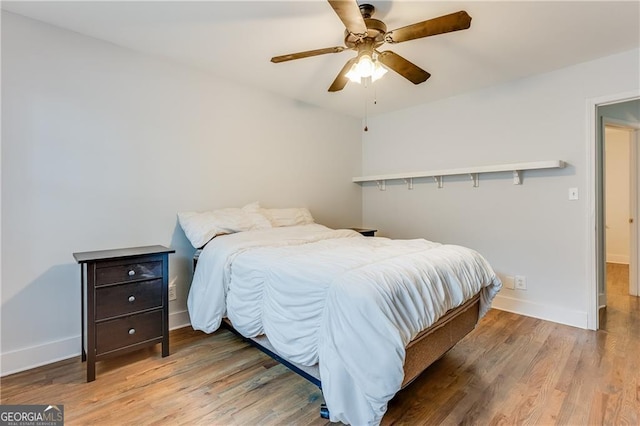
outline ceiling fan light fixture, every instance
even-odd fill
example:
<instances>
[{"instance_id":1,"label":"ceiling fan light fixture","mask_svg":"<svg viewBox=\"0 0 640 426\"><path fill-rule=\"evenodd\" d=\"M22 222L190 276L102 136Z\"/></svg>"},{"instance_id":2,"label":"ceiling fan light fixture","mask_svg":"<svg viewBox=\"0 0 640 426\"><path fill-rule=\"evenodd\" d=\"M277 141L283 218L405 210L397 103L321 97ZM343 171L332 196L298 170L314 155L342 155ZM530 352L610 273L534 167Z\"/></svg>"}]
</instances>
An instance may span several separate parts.
<instances>
[{"instance_id":1,"label":"ceiling fan light fixture","mask_svg":"<svg viewBox=\"0 0 640 426\"><path fill-rule=\"evenodd\" d=\"M371 77L373 82L379 79L387 73L387 69L378 61L376 61L374 67L374 71Z\"/></svg>"},{"instance_id":2,"label":"ceiling fan light fixture","mask_svg":"<svg viewBox=\"0 0 640 426\"><path fill-rule=\"evenodd\" d=\"M356 71L362 78L372 76L374 69L374 64L372 58L367 54L363 54L359 59L355 66L356 66Z\"/></svg>"},{"instance_id":3,"label":"ceiling fan light fixture","mask_svg":"<svg viewBox=\"0 0 640 426\"><path fill-rule=\"evenodd\" d=\"M346 76L351 82L362 83L362 81L370 78L372 82L375 81L382 77L387 71L387 69L381 65L379 61L375 60L375 62L369 54L362 54L357 61L346 74Z\"/></svg>"},{"instance_id":4,"label":"ceiling fan light fixture","mask_svg":"<svg viewBox=\"0 0 640 426\"><path fill-rule=\"evenodd\" d=\"M350 81L356 83L360 83L361 77L359 73L357 71L357 63L354 63L349 70L345 75Z\"/></svg>"}]
</instances>

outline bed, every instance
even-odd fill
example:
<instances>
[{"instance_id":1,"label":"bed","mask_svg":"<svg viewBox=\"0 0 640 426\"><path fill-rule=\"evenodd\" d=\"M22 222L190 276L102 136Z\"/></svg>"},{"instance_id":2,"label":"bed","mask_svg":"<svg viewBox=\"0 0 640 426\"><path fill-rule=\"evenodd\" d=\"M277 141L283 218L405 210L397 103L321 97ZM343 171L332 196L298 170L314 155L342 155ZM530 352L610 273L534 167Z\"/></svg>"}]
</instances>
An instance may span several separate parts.
<instances>
[{"instance_id":1,"label":"bed","mask_svg":"<svg viewBox=\"0 0 640 426\"><path fill-rule=\"evenodd\" d=\"M275 354L296 366L315 368L332 421L350 424L378 424L384 414L389 400L470 331L487 311L501 284L488 262L474 250L454 245L445 245L421 239L403 240L363 236L352 230L334 230L318 224L310 224L253 230L218 236L210 241L200 253L187 303L192 326L207 333L217 330L224 321L245 338L263 339Z\"/></svg>"}]
</instances>

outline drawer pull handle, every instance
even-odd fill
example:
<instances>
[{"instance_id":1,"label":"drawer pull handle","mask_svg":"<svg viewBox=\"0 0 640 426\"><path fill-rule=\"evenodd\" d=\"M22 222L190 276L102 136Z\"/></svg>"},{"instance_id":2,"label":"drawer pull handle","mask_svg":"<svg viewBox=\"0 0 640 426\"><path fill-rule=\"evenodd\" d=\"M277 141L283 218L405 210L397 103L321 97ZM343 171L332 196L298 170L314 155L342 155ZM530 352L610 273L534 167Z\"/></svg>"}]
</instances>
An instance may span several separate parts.
<instances>
[{"instance_id":1,"label":"drawer pull handle","mask_svg":"<svg viewBox=\"0 0 640 426\"><path fill-rule=\"evenodd\" d=\"M128 297L128 300L131 304L132 303L137 299L134 298L136 297L132 295Z\"/></svg>"},{"instance_id":2,"label":"drawer pull handle","mask_svg":"<svg viewBox=\"0 0 640 426\"><path fill-rule=\"evenodd\" d=\"M133 270L129 270L128 273L129 276L133 276L135 275L135 271Z\"/></svg>"},{"instance_id":3,"label":"drawer pull handle","mask_svg":"<svg viewBox=\"0 0 640 426\"><path fill-rule=\"evenodd\" d=\"M128 334L131 335L135 334L136 331L135 328L132 328L128 330Z\"/></svg>"}]
</instances>

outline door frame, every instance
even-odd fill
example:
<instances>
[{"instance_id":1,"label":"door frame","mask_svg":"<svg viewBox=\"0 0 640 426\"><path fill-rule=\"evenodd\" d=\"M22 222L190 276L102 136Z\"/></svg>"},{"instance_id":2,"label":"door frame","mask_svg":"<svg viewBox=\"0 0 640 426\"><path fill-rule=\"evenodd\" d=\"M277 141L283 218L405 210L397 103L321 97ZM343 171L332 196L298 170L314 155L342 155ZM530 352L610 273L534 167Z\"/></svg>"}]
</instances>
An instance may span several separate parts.
<instances>
[{"instance_id":1,"label":"door frame","mask_svg":"<svg viewBox=\"0 0 640 426\"><path fill-rule=\"evenodd\" d=\"M598 137L599 133L604 131L604 124L601 124L598 115L598 107L606 105L632 101L640 99L640 90L633 91L593 98L587 100L587 150L587 192L586 203L587 207L586 252L587 256L586 263L586 279L588 288L587 309L587 328L596 331L599 327L599 275L604 267L604 244L600 236L604 226L602 214L603 208L603 196L602 179L603 169L600 155L603 145L602 137Z\"/></svg>"},{"instance_id":2,"label":"door frame","mask_svg":"<svg viewBox=\"0 0 640 426\"><path fill-rule=\"evenodd\" d=\"M640 201L638 194L640 187L640 173L638 170L640 163L640 123L626 123L630 125L624 127L630 131L630 142L631 180L630 187L631 191L630 198L630 212L632 215L633 221L631 229L631 237L630 242L631 246L630 253L630 266L634 266L630 268L629 287L629 294L632 296L640 296L640 228L638 215L639 213L639 205Z\"/></svg>"},{"instance_id":3,"label":"door frame","mask_svg":"<svg viewBox=\"0 0 640 426\"><path fill-rule=\"evenodd\" d=\"M635 228L634 229L635 233L632 240L633 248L630 254L634 256L635 264L634 275L629 282L629 294L632 296L640 296L640 227L638 215L640 212L639 206L640 200L637 193L640 191L640 171L637 170L640 165L640 123L636 123L631 138L631 145L633 148L633 155L632 159L635 163L634 175L630 178L634 179L633 184L635 191L632 195L631 199L634 204L634 210L635 216L633 216Z\"/></svg>"},{"instance_id":4,"label":"door frame","mask_svg":"<svg viewBox=\"0 0 640 426\"><path fill-rule=\"evenodd\" d=\"M637 138L635 136L638 132L637 128L633 128L623 127L630 131L629 149L630 165L629 172L630 186L629 203L630 211L629 215L632 220L630 228L629 275L629 295L638 296L637 287L638 289L638 267L640 260L638 256L638 244L639 240L638 229L638 154Z\"/></svg>"}]
</instances>

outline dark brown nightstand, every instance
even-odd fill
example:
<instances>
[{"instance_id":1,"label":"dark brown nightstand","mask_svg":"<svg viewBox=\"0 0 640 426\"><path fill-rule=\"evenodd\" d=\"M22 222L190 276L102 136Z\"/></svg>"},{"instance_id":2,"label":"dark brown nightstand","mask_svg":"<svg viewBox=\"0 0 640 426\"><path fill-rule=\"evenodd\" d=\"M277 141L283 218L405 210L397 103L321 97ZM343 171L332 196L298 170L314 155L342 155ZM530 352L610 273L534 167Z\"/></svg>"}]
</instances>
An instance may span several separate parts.
<instances>
[{"instance_id":1,"label":"dark brown nightstand","mask_svg":"<svg viewBox=\"0 0 640 426\"><path fill-rule=\"evenodd\" d=\"M364 236L371 237L375 236L375 234L377 231L376 229L362 228L347 228L358 232Z\"/></svg>"},{"instance_id":2,"label":"dark brown nightstand","mask_svg":"<svg viewBox=\"0 0 640 426\"><path fill-rule=\"evenodd\" d=\"M81 266L81 305L82 321L81 329L82 361L87 361L87 382L95 380L95 362L109 356L117 355L161 342L163 358L169 355L168 320L168 255L176 251L163 246L150 246L87 252L73 253L74 258Z\"/></svg>"}]
</instances>

